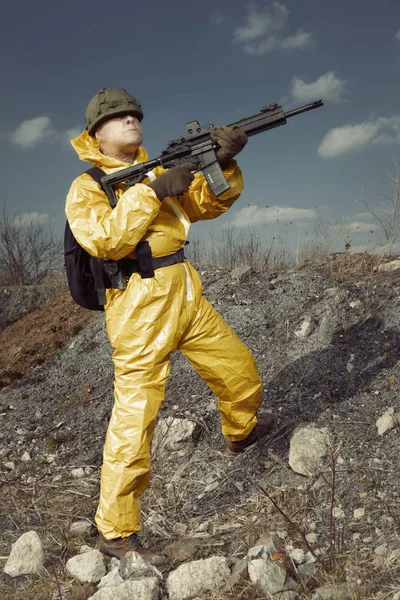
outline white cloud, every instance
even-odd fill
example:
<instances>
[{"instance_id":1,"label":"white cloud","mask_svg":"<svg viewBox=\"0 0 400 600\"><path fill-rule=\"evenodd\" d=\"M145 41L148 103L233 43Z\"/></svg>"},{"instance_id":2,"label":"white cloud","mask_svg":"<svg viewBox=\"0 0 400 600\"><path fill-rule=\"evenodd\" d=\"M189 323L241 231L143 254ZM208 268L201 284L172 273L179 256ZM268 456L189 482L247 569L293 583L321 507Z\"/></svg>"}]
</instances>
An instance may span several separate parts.
<instances>
[{"instance_id":1,"label":"white cloud","mask_svg":"<svg viewBox=\"0 0 400 600\"><path fill-rule=\"evenodd\" d=\"M331 158L346 154L350 152L363 149L372 144L385 143L400 143L400 116L395 116L390 118L380 118L372 120L356 125L347 125L330 130L323 139L318 149L318 154L324 158Z\"/></svg>"},{"instance_id":2,"label":"white cloud","mask_svg":"<svg viewBox=\"0 0 400 600\"><path fill-rule=\"evenodd\" d=\"M11 133L10 138L12 142L16 145L26 149L32 148L37 145L45 141L50 140L54 142L60 141L69 145L70 140L81 132L82 128L77 126L64 131L58 131L53 128L50 118L46 116L41 116L28 120L24 121L18 125L14 132Z\"/></svg>"},{"instance_id":3,"label":"white cloud","mask_svg":"<svg viewBox=\"0 0 400 600\"><path fill-rule=\"evenodd\" d=\"M358 221L362 221L371 219L371 213L369 212L361 212L353 215L353 219L357 220Z\"/></svg>"},{"instance_id":4,"label":"white cloud","mask_svg":"<svg viewBox=\"0 0 400 600\"><path fill-rule=\"evenodd\" d=\"M242 44L245 52L254 55L260 55L275 49L280 49L288 51L308 47L312 42L312 34L299 29L295 34L285 35L284 31L289 15L289 10L279 2L272 2L270 5L259 9L255 3L251 3L247 5L247 15L243 25L235 28L233 31L233 38L234 42Z\"/></svg>"},{"instance_id":5,"label":"white cloud","mask_svg":"<svg viewBox=\"0 0 400 600\"><path fill-rule=\"evenodd\" d=\"M400 28L395 35L395 38L400 41Z\"/></svg>"},{"instance_id":6,"label":"white cloud","mask_svg":"<svg viewBox=\"0 0 400 600\"><path fill-rule=\"evenodd\" d=\"M217 26L221 24L224 20L224 17L221 9L216 9L216 10L212 12L209 16L209 24L212 26Z\"/></svg>"},{"instance_id":7,"label":"white cloud","mask_svg":"<svg viewBox=\"0 0 400 600\"><path fill-rule=\"evenodd\" d=\"M300 78L294 77L292 81L292 94L294 99L300 102L306 102L320 98L328 101L337 102L341 101L346 92L346 85L347 81L336 76L334 72L330 71L319 77L315 82L307 83Z\"/></svg>"},{"instance_id":8,"label":"white cloud","mask_svg":"<svg viewBox=\"0 0 400 600\"><path fill-rule=\"evenodd\" d=\"M251 205L241 209L232 215L232 218L227 226L238 228L250 226L256 226L281 222L288 222L299 221L317 218L316 211L309 209L301 209L290 207L275 206L267 207L262 207L255 205Z\"/></svg>"},{"instance_id":9,"label":"white cloud","mask_svg":"<svg viewBox=\"0 0 400 600\"><path fill-rule=\"evenodd\" d=\"M71 140L78 136L82 131L82 127L76 126L65 131L63 135L65 141L69 144Z\"/></svg>"},{"instance_id":10,"label":"white cloud","mask_svg":"<svg viewBox=\"0 0 400 600\"><path fill-rule=\"evenodd\" d=\"M32 147L52 135L52 131L49 118L45 116L41 116L28 120L22 122L11 135L12 142L24 148Z\"/></svg>"},{"instance_id":11,"label":"white cloud","mask_svg":"<svg viewBox=\"0 0 400 600\"><path fill-rule=\"evenodd\" d=\"M280 41L280 47L285 50L303 49L311 45L313 41L313 37L311 33L300 30L298 32L285 38Z\"/></svg>"},{"instance_id":12,"label":"white cloud","mask_svg":"<svg viewBox=\"0 0 400 600\"><path fill-rule=\"evenodd\" d=\"M50 217L47 213L42 213L35 212L31 213L23 213L16 216L13 220L13 224L17 227L21 227L19 228L25 227L29 225L34 224L44 223L48 221Z\"/></svg>"}]
</instances>

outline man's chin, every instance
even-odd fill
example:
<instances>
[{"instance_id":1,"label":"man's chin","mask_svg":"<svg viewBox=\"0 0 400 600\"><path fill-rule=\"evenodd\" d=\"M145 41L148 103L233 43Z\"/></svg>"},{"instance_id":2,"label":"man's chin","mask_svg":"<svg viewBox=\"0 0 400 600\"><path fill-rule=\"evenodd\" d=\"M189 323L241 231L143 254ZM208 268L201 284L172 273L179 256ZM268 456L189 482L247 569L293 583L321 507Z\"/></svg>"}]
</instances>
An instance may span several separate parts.
<instances>
[{"instance_id":1,"label":"man's chin","mask_svg":"<svg viewBox=\"0 0 400 600\"><path fill-rule=\"evenodd\" d=\"M133 153L137 151L137 150L140 146L142 142L142 139L138 138L137 140L127 143L123 146L123 152L127 154Z\"/></svg>"}]
</instances>

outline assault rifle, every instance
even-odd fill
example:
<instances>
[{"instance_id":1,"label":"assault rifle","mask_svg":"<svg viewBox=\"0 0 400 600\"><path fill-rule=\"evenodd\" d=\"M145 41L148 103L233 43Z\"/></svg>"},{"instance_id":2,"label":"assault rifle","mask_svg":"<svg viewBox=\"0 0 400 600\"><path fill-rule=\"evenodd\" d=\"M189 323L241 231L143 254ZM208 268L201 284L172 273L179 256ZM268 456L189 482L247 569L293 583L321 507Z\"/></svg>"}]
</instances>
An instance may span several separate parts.
<instances>
[{"instance_id":1,"label":"assault rifle","mask_svg":"<svg viewBox=\"0 0 400 600\"><path fill-rule=\"evenodd\" d=\"M186 124L186 136L169 142L166 148L158 158L132 166L102 177L102 186L106 193L113 209L117 204L114 188L117 184L125 183L126 188L142 181L151 170L160 165L166 169L186 163L196 163L198 167L203 173L214 195L218 197L230 188L216 157L216 150L220 147L210 138L210 131L214 125L201 126L196 120ZM322 106L324 101L320 100L285 113L282 108L276 104L266 106L256 115L244 118L228 126L239 125L249 137L286 124L289 118Z\"/></svg>"}]
</instances>

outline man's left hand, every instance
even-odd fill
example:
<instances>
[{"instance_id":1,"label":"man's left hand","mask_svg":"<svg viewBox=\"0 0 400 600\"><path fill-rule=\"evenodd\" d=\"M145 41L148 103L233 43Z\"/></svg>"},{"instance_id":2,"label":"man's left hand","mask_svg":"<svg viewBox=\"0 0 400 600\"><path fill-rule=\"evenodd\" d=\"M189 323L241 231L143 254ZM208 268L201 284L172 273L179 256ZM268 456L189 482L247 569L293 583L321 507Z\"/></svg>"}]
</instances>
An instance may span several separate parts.
<instances>
[{"instance_id":1,"label":"man's left hand","mask_svg":"<svg viewBox=\"0 0 400 600\"><path fill-rule=\"evenodd\" d=\"M211 139L219 144L220 148L216 152L217 158L222 168L226 168L228 165L230 160L242 150L248 141L248 136L237 124L236 126L231 127L213 128L210 133Z\"/></svg>"}]
</instances>

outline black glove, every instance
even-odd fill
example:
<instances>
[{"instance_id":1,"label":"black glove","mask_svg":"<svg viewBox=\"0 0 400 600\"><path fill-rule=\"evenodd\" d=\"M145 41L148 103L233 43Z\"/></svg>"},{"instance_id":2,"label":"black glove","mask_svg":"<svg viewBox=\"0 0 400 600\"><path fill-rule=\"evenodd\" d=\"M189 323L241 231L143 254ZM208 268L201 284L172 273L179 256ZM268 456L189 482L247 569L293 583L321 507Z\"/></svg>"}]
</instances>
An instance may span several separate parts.
<instances>
[{"instance_id":1,"label":"black glove","mask_svg":"<svg viewBox=\"0 0 400 600\"><path fill-rule=\"evenodd\" d=\"M228 165L230 160L242 150L248 141L248 136L237 124L232 127L213 128L210 132L211 139L219 144L220 148L216 152L217 158L222 168L226 168Z\"/></svg>"},{"instance_id":2,"label":"black glove","mask_svg":"<svg viewBox=\"0 0 400 600\"><path fill-rule=\"evenodd\" d=\"M167 197L173 197L181 195L188 190L194 178L194 173L191 171L197 171L199 167L195 164L188 164L180 165L167 170L167 171L148 184L148 186L152 188L160 201Z\"/></svg>"}]
</instances>

